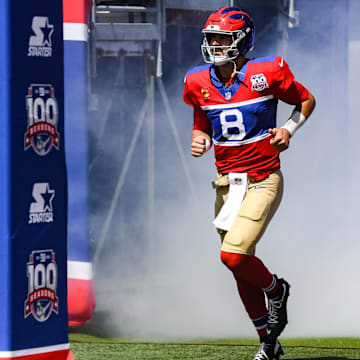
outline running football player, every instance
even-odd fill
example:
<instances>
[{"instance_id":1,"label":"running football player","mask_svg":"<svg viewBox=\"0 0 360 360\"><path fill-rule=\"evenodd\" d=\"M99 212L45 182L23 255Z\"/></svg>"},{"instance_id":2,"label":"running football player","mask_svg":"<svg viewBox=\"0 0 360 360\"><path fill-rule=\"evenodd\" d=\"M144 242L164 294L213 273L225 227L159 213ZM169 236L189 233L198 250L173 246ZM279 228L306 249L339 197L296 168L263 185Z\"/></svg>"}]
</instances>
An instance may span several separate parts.
<instances>
[{"instance_id":1,"label":"running football player","mask_svg":"<svg viewBox=\"0 0 360 360\"><path fill-rule=\"evenodd\" d=\"M191 152L194 157L202 157L213 144L215 155L215 164L217 168L217 179L212 183L216 190L215 213L215 224L222 241L221 260L234 275L241 300L258 333L260 340L260 348L253 360L266 360L279 359L284 352L278 338L287 324L287 302L290 286L288 282L272 273L255 254L255 247L277 209L281 200L283 191L283 178L280 169L279 153L289 148L290 140L311 114L315 106L315 98L303 85L296 81L285 60L278 56L249 59L244 56L253 47L255 31L253 19L244 11L233 7L223 7L209 17L202 32L203 38L201 49L206 64L192 69L185 76L184 101L194 107L194 120L192 136ZM276 124L276 115L278 99L295 106L288 120L279 128Z\"/></svg>"}]
</instances>

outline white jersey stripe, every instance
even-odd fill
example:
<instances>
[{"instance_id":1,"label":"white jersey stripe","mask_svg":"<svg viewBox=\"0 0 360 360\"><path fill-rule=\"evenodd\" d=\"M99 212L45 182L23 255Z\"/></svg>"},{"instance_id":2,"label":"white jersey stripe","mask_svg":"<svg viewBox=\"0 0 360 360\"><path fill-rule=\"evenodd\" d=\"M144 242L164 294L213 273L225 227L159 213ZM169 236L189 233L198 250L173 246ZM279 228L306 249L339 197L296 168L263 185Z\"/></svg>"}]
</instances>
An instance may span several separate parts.
<instances>
[{"instance_id":1,"label":"white jersey stripe","mask_svg":"<svg viewBox=\"0 0 360 360\"><path fill-rule=\"evenodd\" d=\"M253 104L269 100L274 98L274 96L272 95L266 95L268 96L264 96L257 98L236 103L212 105L201 106L201 109L204 110L225 109L235 108L239 107Z\"/></svg>"},{"instance_id":2,"label":"white jersey stripe","mask_svg":"<svg viewBox=\"0 0 360 360\"><path fill-rule=\"evenodd\" d=\"M220 142L213 139L213 143L220 146L239 146L255 142L262 140L272 135L268 133L266 133L259 136L241 141L232 141L232 142L227 140L226 142Z\"/></svg>"}]
</instances>

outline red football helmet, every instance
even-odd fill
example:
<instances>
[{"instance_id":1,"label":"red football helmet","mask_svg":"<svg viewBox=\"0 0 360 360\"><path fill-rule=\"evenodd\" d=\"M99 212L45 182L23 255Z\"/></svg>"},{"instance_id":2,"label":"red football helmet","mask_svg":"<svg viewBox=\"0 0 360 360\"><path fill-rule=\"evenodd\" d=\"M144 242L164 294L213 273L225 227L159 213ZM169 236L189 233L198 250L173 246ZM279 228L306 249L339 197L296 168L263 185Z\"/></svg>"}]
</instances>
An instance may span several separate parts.
<instances>
[{"instance_id":1,"label":"red football helmet","mask_svg":"<svg viewBox=\"0 0 360 360\"><path fill-rule=\"evenodd\" d=\"M202 31L203 37L201 48L202 54L205 62L217 65L222 65L230 61L234 61L239 55L244 55L253 48L255 32L254 20L244 11L235 7L223 7L210 15ZM232 44L225 46L221 46L219 48L228 48L225 54L220 56L215 54L215 51L218 46L210 46L210 40L212 34L232 35Z\"/></svg>"}]
</instances>

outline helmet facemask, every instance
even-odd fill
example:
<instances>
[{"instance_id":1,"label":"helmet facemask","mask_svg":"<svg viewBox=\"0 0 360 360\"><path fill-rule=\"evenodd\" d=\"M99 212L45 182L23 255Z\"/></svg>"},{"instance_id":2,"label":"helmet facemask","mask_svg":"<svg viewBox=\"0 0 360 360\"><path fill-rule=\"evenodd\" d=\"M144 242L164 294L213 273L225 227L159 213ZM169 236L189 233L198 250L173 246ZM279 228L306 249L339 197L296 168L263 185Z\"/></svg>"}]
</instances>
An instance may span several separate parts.
<instances>
[{"instance_id":1,"label":"helmet facemask","mask_svg":"<svg viewBox=\"0 0 360 360\"><path fill-rule=\"evenodd\" d=\"M234 61L240 54L238 49L238 45L246 36L243 30L233 31L215 31L203 30L203 41L201 46L201 50L203 58L205 63L210 63L216 65L223 65L231 61ZM230 35L232 37L232 41L230 45L216 46L210 46L211 38L212 34ZM226 52L222 55L216 55L216 49L222 49L226 48Z\"/></svg>"}]
</instances>

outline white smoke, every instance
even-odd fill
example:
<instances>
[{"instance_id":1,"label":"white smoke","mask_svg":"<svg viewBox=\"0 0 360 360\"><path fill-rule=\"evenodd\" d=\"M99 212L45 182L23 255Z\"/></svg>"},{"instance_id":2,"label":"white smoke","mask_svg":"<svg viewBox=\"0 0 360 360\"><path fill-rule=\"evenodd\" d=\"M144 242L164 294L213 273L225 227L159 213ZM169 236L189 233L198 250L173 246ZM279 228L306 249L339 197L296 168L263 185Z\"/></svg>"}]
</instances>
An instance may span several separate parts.
<instances>
[{"instance_id":1,"label":"white smoke","mask_svg":"<svg viewBox=\"0 0 360 360\"><path fill-rule=\"evenodd\" d=\"M310 89L317 99L317 107L313 115L291 140L291 148L281 156L285 182L285 192L281 206L258 246L257 253L271 271L288 280L292 284L289 302L289 324L283 336L358 336L360 315L357 304L360 291L358 284L360 243L358 239L357 212L356 200L359 194L347 174L358 174L358 164L345 161L350 149L345 147L347 132L344 128L347 117L339 118L339 106L348 107L346 103L337 103L336 91L327 86L341 84L348 73L339 67L339 73L329 71L330 56L336 49L330 33L318 44L319 36L327 26L320 24L318 30L313 22L307 34L302 31L303 39L296 38L288 47L286 58L297 79ZM200 159L191 158L189 153L192 121L191 109L182 104L181 93L182 79L178 80L168 91L197 194L198 203L193 199L165 117L158 115L155 121L165 127L157 136L156 162L161 162L161 170L155 174L157 192L154 221L154 235L149 246L139 248L145 253L147 264L142 272L120 278L95 279L99 313L105 313L102 326L108 334L148 338L256 337L256 333L242 306L231 274L221 263L219 257L220 241L212 224L215 193L210 184L215 174L212 152ZM108 251L100 260L104 266L117 268L117 255ZM292 106L280 104L278 119L280 126L292 111ZM274 54L273 44L260 46L266 42L266 35L259 47L267 52L256 52L257 57ZM322 14L321 1L311 3L313 14ZM358 55L358 59L350 58L349 63L358 64L359 52L353 50L350 56ZM121 233L124 224L119 224L112 233ZM127 238L129 248L135 245L135 239ZM300 26L309 27L304 19ZM93 320L92 326L100 325ZM309 12L308 4L305 11Z\"/></svg>"}]
</instances>

